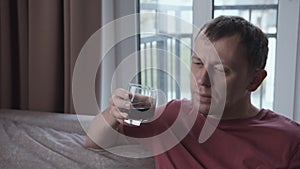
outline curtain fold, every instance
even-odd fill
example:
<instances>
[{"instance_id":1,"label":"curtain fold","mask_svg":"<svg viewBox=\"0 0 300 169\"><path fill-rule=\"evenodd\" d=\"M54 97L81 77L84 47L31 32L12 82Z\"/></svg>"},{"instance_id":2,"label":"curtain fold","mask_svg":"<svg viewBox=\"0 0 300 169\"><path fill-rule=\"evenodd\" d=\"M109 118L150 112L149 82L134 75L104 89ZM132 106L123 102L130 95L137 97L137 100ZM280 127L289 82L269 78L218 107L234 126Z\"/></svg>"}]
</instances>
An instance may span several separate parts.
<instances>
[{"instance_id":1,"label":"curtain fold","mask_svg":"<svg viewBox=\"0 0 300 169\"><path fill-rule=\"evenodd\" d=\"M0 108L10 108L19 109L71 113L75 113L72 98L72 73L77 58L82 47L89 37L101 27L101 0L4 0L0 0L1 5L0 16L0 54ZM99 91L101 84L96 84Z\"/></svg>"}]
</instances>

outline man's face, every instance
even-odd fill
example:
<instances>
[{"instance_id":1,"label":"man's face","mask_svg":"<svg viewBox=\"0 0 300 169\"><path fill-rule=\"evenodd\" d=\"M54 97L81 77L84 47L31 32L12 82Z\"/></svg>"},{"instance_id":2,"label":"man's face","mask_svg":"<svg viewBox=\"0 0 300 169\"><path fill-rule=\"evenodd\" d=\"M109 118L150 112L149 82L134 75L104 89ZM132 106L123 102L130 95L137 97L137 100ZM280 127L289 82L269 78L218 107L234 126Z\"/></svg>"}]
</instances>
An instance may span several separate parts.
<instances>
[{"instance_id":1,"label":"man's face","mask_svg":"<svg viewBox=\"0 0 300 169\"><path fill-rule=\"evenodd\" d=\"M210 43L203 34L200 34L196 40L195 44L194 55L192 56L191 71L191 84L192 100L199 108L199 112L206 114L209 113L212 104L212 112L219 109L213 107L215 106L225 105L225 114L226 110L230 111L234 107L242 105L249 100L246 99L251 95L247 88L250 80L248 70L248 64L246 58L246 48L240 44L239 34L222 38L214 42Z\"/></svg>"}]
</instances>

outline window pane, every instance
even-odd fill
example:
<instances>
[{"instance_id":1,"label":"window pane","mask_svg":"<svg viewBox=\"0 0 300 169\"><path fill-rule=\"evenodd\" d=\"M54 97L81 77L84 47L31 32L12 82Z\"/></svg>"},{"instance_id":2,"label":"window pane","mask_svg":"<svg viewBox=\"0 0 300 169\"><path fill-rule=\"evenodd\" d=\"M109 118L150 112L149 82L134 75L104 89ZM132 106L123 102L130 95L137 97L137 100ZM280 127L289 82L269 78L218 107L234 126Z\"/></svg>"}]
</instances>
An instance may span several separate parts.
<instances>
[{"instance_id":1,"label":"window pane","mask_svg":"<svg viewBox=\"0 0 300 169\"><path fill-rule=\"evenodd\" d=\"M277 10L270 9L272 10L253 10L251 13L251 22L259 27L266 33L275 33L277 32L277 28L276 23L277 25Z\"/></svg>"},{"instance_id":2,"label":"window pane","mask_svg":"<svg viewBox=\"0 0 300 169\"><path fill-rule=\"evenodd\" d=\"M269 51L268 60L266 65L266 69L268 73L268 74L264 82L265 84L265 90L263 94L263 101L262 105L266 108L272 109L273 107L274 91L274 87L275 67L275 63L276 45L276 38L269 38Z\"/></svg>"},{"instance_id":3,"label":"window pane","mask_svg":"<svg viewBox=\"0 0 300 169\"><path fill-rule=\"evenodd\" d=\"M216 17L222 15L235 15L240 16L245 18L249 18L249 14L248 10L235 10L228 9L224 10L214 10L214 16Z\"/></svg>"},{"instance_id":4,"label":"window pane","mask_svg":"<svg viewBox=\"0 0 300 169\"><path fill-rule=\"evenodd\" d=\"M141 15L140 22L140 31L143 32L156 32L156 26L155 28L156 18L152 15ZM155 13L155 11L153 10L143 10L144 13Z\"/></svg>"},{"instance_id":5,"label":"window pane","mask_svg":"<svg viewBox=\"0 0 300 169\"><path fill-rule=\"evenodd\" d=\"M278 0L214 0L214 5L250 5L267 4L278 4Z\"/></svg>"}]
</instances>

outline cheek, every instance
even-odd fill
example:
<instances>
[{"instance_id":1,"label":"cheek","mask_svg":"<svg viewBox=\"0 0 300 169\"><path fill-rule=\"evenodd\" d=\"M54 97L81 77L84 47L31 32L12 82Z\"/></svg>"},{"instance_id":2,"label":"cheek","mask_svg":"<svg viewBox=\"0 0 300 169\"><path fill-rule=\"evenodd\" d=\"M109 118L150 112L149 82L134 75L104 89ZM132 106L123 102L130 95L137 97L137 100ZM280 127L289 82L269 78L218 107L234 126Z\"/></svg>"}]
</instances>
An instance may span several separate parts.
<instances>
[{"instance_id":1,"label":"cheek","mask_svg":"<svg viewBox=\"0 0 300 169\"><path fill-rule=\"evenodd\" d=\"M190 90L193 91L198 90L197 81L196 83L196 78L193 72L193 68L190 73Z\"/></svg>"},{"instance_id":2,"label":"cheek","mask_svg":"<svg viewBox=\"0 0 300 169\"><path fill-rule=\"evenodd\" d=\"M245 96L245 92L247 87L246 79L242 79L236 78L238 79L232 80L230 81L229 79L227 82L227 95L226 97L228 101L234 101L239 99Z\"/></svg>"},{"instance_id":3,"label":"cheek","mask_svg":"<svg viewBox=\"0 0 300 169\"><path fill-rule=\"evenodd\" d=\"M227 103L227 101L235 100L237 98L235 97L240 97L245 94L245 89L246 83L244 83L244 80L239 79L241 78L233 77L226 77L225 80L223 76L223 79L216 79L214 85L213 89L215 93L215 98L219 101L224 101L225 98Z\"/></svg>"},{"instance_id":4,"label":"cheek","mask_svg":"<svg viewBox=\"0 0 300 169\"><path fill-rule=\"evenodd\" d=\"M212 84L213 84L212 87L212 95L216 97L214 98L221 99L222 97L226 97L226 92L227 94L226 88L228 87L228 83L226 78L223 76L219 77L215 77L211 80L213 81Z\"/></svg>"}]
</instances>

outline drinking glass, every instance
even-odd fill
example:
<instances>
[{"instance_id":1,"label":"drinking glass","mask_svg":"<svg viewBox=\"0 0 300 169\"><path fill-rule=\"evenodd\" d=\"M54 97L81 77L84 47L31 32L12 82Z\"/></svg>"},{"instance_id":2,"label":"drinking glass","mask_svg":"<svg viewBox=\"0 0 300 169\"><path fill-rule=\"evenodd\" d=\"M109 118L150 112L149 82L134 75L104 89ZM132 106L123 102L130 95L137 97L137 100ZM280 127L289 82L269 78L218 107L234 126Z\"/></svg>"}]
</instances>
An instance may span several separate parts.
<instances>
[{"instance_id":1,"label":"drinking glass","mask_svg":"<svg viewBox=\"0 0 300 169\"><path fill-rule=\"evenodd\" d=\"M157 90L152 88L148 86L145 86L140 84L130 83L128 88L130 95L131 108L130 109L122 110L127 113L128 113L128 119L124 120L126 123L137 126L140 126L141 123L145 123L151 121L154 115L157 103Z\"/></svg>"}]
</instances>

